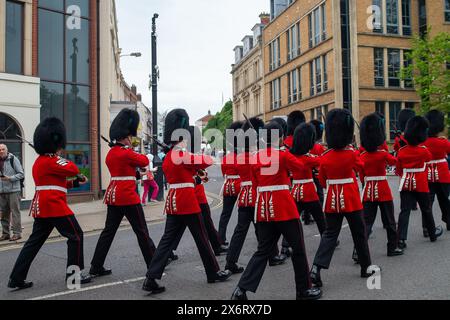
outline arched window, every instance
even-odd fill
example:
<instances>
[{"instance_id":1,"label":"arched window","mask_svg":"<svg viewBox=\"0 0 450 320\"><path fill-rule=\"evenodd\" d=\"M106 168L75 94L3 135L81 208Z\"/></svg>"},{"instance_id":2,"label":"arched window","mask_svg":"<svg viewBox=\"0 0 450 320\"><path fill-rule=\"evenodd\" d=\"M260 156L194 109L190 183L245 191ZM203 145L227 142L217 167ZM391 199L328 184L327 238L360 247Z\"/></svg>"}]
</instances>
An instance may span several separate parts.
<instances>
[{"instance_id":1,"label":"arched window","mask_svg":"<svg viewBox=\"0 0 450 320\"><path fill-rule=\"evenodd\" d=\"M23 164L22 153L22 141L16 135L22 136L21 130L16 121L6 114L0 112L0 144L5 144L8 148L8 152L14 154Z\"/></svg>"}]
</instances>

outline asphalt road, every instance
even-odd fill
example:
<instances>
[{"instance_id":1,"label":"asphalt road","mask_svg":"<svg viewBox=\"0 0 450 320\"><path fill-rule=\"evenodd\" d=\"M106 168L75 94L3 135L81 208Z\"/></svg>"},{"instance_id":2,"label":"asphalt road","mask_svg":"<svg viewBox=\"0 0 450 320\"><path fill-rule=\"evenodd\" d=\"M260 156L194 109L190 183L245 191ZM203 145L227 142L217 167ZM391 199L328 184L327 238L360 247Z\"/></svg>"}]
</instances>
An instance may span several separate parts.
<instances>
[{"instance_id":1,"label":"asphalt road","mask_svg":"<svg viewBox=\"0 0 450 320\"><path fill-rule=\"evenodd\" d=\"M8 276L19 253L18 249L0 252L0 300L36 299L77 300L228 300L239 279L239 275L224 283L211 285L207 284L200 258L190 234L186 232L177 252L181 259L169 266L161 283L168 289L165 293L155 297L149 297L141 289L146 270L134 233L130 230L123 230L118 232L107 260L107 267L113 268L113 275L99 279L77 291L70 291L66 288L64 280L67 248L64 241L46 244L35 260L31 268L28 279L36 283L32 289L16 292L12 292L7 289ZM345 225L340 238L342 245L336 250L330 271L323 271L324 289L324 299L361 300L436 299L450 299L450 232L446 232L436 243L431 243L422 236L420 212L413 212L411 217L408 247L405 256L392 258L386 256L386 235L378 217L370 246L373 263L382 266L381 290L368 290L366 280L359 278L359 267L354 265L351 257L353 245L349 229ZM255 300L288 300L296 298L292 264L289 260L285 265L267 269L257 294L249 294L249 298ZM320 240L316 226L312 225L304 227L306 246L310 262L314 257ZM240 263L245 266L254 252L257 244L254 233L251 228L241 256ZM217 166L209 170L211 181L207 186L208 192L219 194L222 183ZM85 239L85 261L88 268L99 234L86 234ZM163 232L164 224L149 225L150 234L155 242L159 242ZM211 204L214 220L217 225L221 210L221 203L217 199ZM236 223L237 212L235 210L228 232L230 239ZM435 218L437 225L441 224L439 208L435 206ZM397 178L389 178L394 192L398 187ZM226 257L218 257L219 264L224 267ZM396 213L398 218L399 208L398 193L396 197Z\"/></svg>"}]
</instances>

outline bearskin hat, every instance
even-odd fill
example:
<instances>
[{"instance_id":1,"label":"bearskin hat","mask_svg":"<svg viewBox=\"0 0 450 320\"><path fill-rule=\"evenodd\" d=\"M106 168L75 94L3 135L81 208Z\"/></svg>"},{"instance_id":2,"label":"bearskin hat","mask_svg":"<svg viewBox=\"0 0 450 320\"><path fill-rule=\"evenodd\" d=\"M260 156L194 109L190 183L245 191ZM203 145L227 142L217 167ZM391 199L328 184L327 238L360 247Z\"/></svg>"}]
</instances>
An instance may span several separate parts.
<instances>
[{"instance_id":1,"label":"bearskin hat","mask_svg":"<svg viewBox=\"0 0 450 320\"><path fill-rule=\"evenodd\" d=\"M306 122L306 118L303 112L301 111L295 111L290 114L289 114L287 123L288 127L287 132L287 136L291 136L294 135L295 129L301 124Z\"/></svg>"},{"instance_id":2,"label":"bearskin hat","mask_svg":"<svg viewBox=\"0 0 450 320\"><path fill-rule=\"evenodd\" d=\"M398 115L398 121L399 125L398 130L402 131L400 132L405 132L408 121L412 118L416 116L416 112L412 109L404 109L400 111Z\"/></svg>"},{"instance_id":3,"label":"bearskin hat","mask_svg":"<svg viewBox=\"0 0 450 320\"><path fill-rule=\"evenodd\" d=\"M282 130L281 135L285 138L287 134L287 122L282 118L274 118L270 121L273 122L275 122L280 126Z\"/></svg>"},{"instance_id":4,"label":"bearskin hat","mask_svg":"<svg viewBox=\"0 0 450 320\"><path fill-rule=\"evenodd\" d=\"M265 125L263 129L265 130L265 137L260 137L266 141L261 141L264 146L271 146L275 141L272 140L272 134L275 139L277 136L278 140L283 137L282 136L282 132L283 130L279 123L275 121L270 121L269 123Z\"/></svg>"},{"instance_id":5,"label":"bearskin hat","mask_svg":"<svg viewBox=\"0 0 450 320\"><path fill-rule=\"evenodd\" d=\"M261 119L254 117L245 122L244 121L243 130L247 134L245 138L245 151L248 152L250 151L250 147L254 146L258 147L259 137L260 130L264 128L264 123ZM256 140L252 141L250 139L254 139L255 135L254 134L250 135L249 136L247 132L251 130L255 130L256 132Z\"/></svg>"},{"instance_id":6,"label":"bearskin hat","mask_svg":"<svg viewBox=\"0 0 450 320\"><path fill-rule=\"evenodd\" d=\"M296 128L294 135L294 143L293 147L290 152L296 155L304 155L310 152L314 146L316 141L316 131L314 125L310 123L305 123Z\"/></svg>"},{"instance_id":7,"label":"bearskin hat","mask_svg":"<svg viewBox=\"0 0 450 320\"><path fill-rule=\"evenodd\" d=\"M355 124L352 115L349 110L345 109L334 109L329 112L326 121L326 138L328 145L330 149L342 149L346 147L352 143L354 135L354 130Z\"/></svg>"},{"instance_id":8,"label":"bearskin hat","mask_svg":"<svg viewBox=\"0 0 450 320\"><path fill-rule=\"evenodd\" d=\"M322 122L318 120L312 120L310 123L315 127L316 133L316 141L319 141L323 139L324 130L324 126L323 122Z\"/></svg>"},{"instance_id":9,"label":"bearskin hat","mask_svg":"<svg viewBox=\"0 0 450 320\"><path fill-rule=\"evenodd\" d=\"M237 131L243 128L243 122L239 121L232 123L228 128L227 127L225 139L226 137L226 149L229 151L234 150L236 153L238 146L238 141L237 137L236 132ZM233 133L233 137L228 137L228 131L231 131Z\"/></svg>"},{"instance_id":10,"label":"bearskin hat","mask_svg":"<svg viewBox=\"0 0 450 320\"><path fill-rule=\"evenodd\" d=\"M36 151L39 155L52 154L56 153L59 149L65 149L67 140L66 135L66 131L64 123L59 119L53 117L46 119L39 124L35 131L33 139L34 146Z\"/></svg>"},{"instance_id":11,"label":"bearskin hat","mask_svg":"<svg viewBox=\"0 0 450 320\"><path fill-rule=\"evenodd\" d=\"M130 136L136 137L140 121L140 117L138 112L134 110L126 108L120 111L120 112L114 120L111 125L110 130L110 139L113 141L118 141L126 138Z\"/></svg>"},{"instance_id":12,"label":"bearskin hat","mask_svg":"<svg viewBox=\"0 0 450 320\"><path fill-rule=\"evenodd\" d=\"M172 136L175 131L180 129L189 130L189 117L185 109L174 109L168 113L165 119L164 136L164 143L167 145L172 145L173 143L177 143L180 141L172 141Z\"/></svg>"},{"instance_id":13,"label":"bearskin hat","mask_svg":"<svg viewBox=\"0 0 450 320\"><path fill-rule=\"evenodd\" d=\"M429 136L432 137L437 137L438 135L439 134L445 130L445 114L438 110L432 110L426 114L426 119L429 121L430 125Z\"/></svg>"},{"instance_id":14,"label":"bearskin hat","mask_svg":"<svg viewBox=\"0 0 450 320\"><path fill-rule=\"evenodd\" d=\"M199 128L195 126L190 126L188 130L190 135L190 138L187 144L187 150L192 153L200 153L201 149L201 142L202 136L201 132Z\"/></svg>"},{"instance_id":15,"label":"bearskin hat","mask_svg":"<svg viewBox=\"0 0 450 320\"><path fill-rule=\"evenodd\" d=\"M428 133L430 125L427 119L423 117L419 116L415 116L409 120L406 126L404 137L409 144L413 146L417 146L425 142L428 138Z\"/></svg>"},{"instance_id":16,"label":"bearskin hat","mask_svg":"<svg viewBox=\"0 0 450 320\"><path fill-rule=\"evenodd\" d=\"M379 146L383 145L386 139L385 129L383 120L378 114L374 113L365 117L362 121L360 130L361 144L366 151L371 152L375 152Z\"/></svg>"}]
</instances>

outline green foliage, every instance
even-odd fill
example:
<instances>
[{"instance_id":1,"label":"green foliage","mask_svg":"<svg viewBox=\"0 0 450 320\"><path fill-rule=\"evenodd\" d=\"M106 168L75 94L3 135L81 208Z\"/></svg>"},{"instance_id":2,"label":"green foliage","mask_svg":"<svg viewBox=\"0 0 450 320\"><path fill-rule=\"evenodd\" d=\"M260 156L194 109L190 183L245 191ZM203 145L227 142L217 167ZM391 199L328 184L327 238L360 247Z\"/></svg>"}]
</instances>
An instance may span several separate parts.
<instances>
[{"instance_id":1,"label":"green foliage","mask_svg":"<svg viewBox=\"0 0 450 320\"><path fill-rule=\"evenodd\" d=\"M450 33L443 32L436 35L433 39L428 36L422 38L417 36L413 40L412 52L408 52L406 56L412 63L407 67L402 69L401 76L404 80L413 79L416 91L422 101L418 111L422 115L431 110L437 109L445 113L450 113L450 70L445 66L450 63Z\"/></svg>"},{"instance_id":2,"label":"green foliage","mask_svg":"<svg viewBox=\"0 0 450 320\"><path fill-rule=\"evenodd\" d=\"M221 111L222 112L217 113L208 123L204 130L204 132L205 132L210 129L216 129L223 133L222 134L225 141L226 133L226 129L232 124L233 120L233 109L232 111L233 105L231 100L227 102L226 103Z\"/></svg>"}]
</instances>

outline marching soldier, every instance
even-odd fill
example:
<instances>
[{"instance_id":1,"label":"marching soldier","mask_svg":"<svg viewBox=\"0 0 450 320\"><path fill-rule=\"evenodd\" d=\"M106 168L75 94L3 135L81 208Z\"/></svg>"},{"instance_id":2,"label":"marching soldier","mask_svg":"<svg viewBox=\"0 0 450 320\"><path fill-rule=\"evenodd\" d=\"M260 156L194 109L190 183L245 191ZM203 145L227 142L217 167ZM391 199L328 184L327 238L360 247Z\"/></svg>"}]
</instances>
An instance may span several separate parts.
<instances>
[{"instance_id":1,"label":"marching soldier","mask_svg":"<svg viewBox=\"0 0 450 320\"><path fill-rule=\"evenodd\" d=\"M79 170L76 165L60 156L66 145L66 132L64 124L57 118L47 118L37 128L34 134L34 147L39 156L33 165L33 176L36 187L36 192L31 205L30 214L35 219L32 234L21 251L10 276L8 287L12 289L26 289L32 287L34 283L26 281L27 275L34 259L55 227L63 237L68 238L68 253L66 279L70 276L69 267L77 267L81 272L84 268L83 243L83 232L74 214L67 204L67 189L76 188L88 182L87 178L79 174ZM80 274L80 283L85 284L91 282L91 276ZM77 180L67 180L76 176Z\"/></svg>"},{"instance_id":2,"label":"marching soldier","mask_svg":"<svg viewBox=\"0 0 450 320\"><path fill-rule=\"evenodd\" d=\"M399 150L398 154L397 169L397 173L401 178L400 186L399 190L401 194L401 211L398 223L399 247L404 250L407 246L406 242L407 237L410 214L415 202L418 202L422 213L422 218L429 235L431 242L435 242L443 233L442 227L436 228L432 212L431 203L429 193L430 191L428 183L427 164L432 160L432 156L430 152L426 147L421 145L428 139L429 121L422 117L416 116L408 121L405 132L404 138L408 144Z\"/></svg>"},{"instance_id":3,"label":"marching soldier","mask_svg":"<svg viewBox=\"0 0 450 320\"><path fill-rule=\"evenodd\" d=\"M395 139L394 148L395 153L398 154L398 153L400 149L408 144L404 137L404 133L406 129L407 124L410 119L416 116L416 112L412 109L403 109L399 112L398 117L398 122L399 126L397 134Z\"/></svg>"},{"instance_id":4,"label":"marching soldier","mask_svg":"<svg viewBox=\"0 0 450 320\"><path fill-rule=\"evenodd\" d=\"M313 170L318 168L320 165L320 158L309 153L314 146L316 141L315 132L315 127L311 124L302 124L295 130L293 147L290 152L302 163L302 166L294 166L292 170L293 182L293 187L291 193L296 203L299 214L306 212L310 215L312 215L317 224L317 226L321 235L323 234L326 228L325 219L314 182L313 175Z\"/></svg>"},{"instance_id":5,"label":"marching soldier","mask_svg":"<svg viewBox=\"0 0 450 320\"><path fill-rule=\"evenodd\" d=\"M180 231L189 228L200 254L206 273L208 283L223 282L231 276L230 272L221 271L209 242L201 214L201 208L196 200L195 191L194 174L200 170L204 170L213 164L213 160L210 156L196 155L186 151L187 141L176 136L176 131L183 130L187 131L189 127L189 117L184 109L174 109L167 115L165 124L164 141L170 148L166 156L162 167L170 187L165 206L165 211L167 218L165 230L148 270L142 289L156 295L166 290L155 281L161 279L168 260L176 243Z\"/></svg>"},{"instance_id":6,"label":"marching soldier","mask_svg":"<svg viewBox=\"0 0 450 320\"><path fill-rule=\"evenodd\" d=\"M235 137L233 141L227 141L227 148L228 154L224 156L221 167L223 176L224 176L225 180L223 188L223 208L220 219L219 226L219 235L224 245L228 245L226 235L228 225L240 192L241 179L236 168L237 147L238 148ZM241 129L244 123L240 122L234 122L227 130L227 134L235 134L237 130Z\"/></svg>"},{"instance_id":7,"label":"marching soldier","mask_svg":"<svg viewBox=\"0 0 450 320\"><path fill-rule=\"evenodd\" d=\"M377 214L378 207L380 208L382 220L387 232L388 243L387 246L387 254L389 257L398 256L403 254L403 250L398 248L397 230L394 212L394 205L392 193L386 175L386 166L395 166L397 162L396 158L384 149L383 146L386 140L385 127L383 120L375 113L364 118L361 124L360 132L361 140L361 144L364 149L360 156L363 166L360 172L360 178L364 186L363 191L363 201L365 218L368 234L370 236Z\"/></svg>"},{"instance_id":8,"label":"marching soldier","mask_svg":"<svg viewBox=\"0 0 450 320\"><path fill-rule=\"evenodd\" d=\"M324 128L324 123L318 120L312 120L311 122L314 126L316 130L316 142L313 148L310 152L311 155L316 156L322 156L326 151L326 147L320 142L323 140ZM318 197L319 195L319 200L323 208L324 195L324 191L323 188L320 183L318 177L318 170L314 170L314 174L313 176L314 182L316 186Z\"/></svg>"},{"instance_id":9,"label":"marching soldier","mask_svg":"<svg viewBox=\"0 0 450 320\"><path fill-rule=\"evenodd\" d=\"M287 124L287 137L284 142L284 145L288 147L288 148L292 148L293 146L294 133L297 127L302 124L306 122L306 118L303 112L299 111L293 111L293 112L289 114Z\"/></svg>"},{"instance_id":10,"label":"marching soldier","mask_svg":"<svg viewBox=\"0 0 450 320\"><path fill-rule=\"evenodd\" d=\"M150 237L139 195L136 191L136 169L149 166L149 160L147 156L136 153L132 148L132 138L137 136L137 131L140 120L139 115L136 111L129 109L123 109L117 116L111 125L110 131L111 149L106 158L106 163L111 175L111 181L105 193L104 202L107 206L107 214L105 227L99 238L91 264L90 274L94 277L99 277L110 275L112 271L104 268L105 261L117 231L124 217L129 221L138 240L139 246L147 266L149 266L155 251L155 245Z\"/></svg>"},{"instance_id":11,"label":"marching soldier","mask_svg":"<svg viewBox=\"0 0 450 320\"><path fill-rule=\"evenodd\" d=\"M319 179L323 187L326 188L324 204L324 210L326 217L327 228L323 235L311 272L312 281L318 287L323 286L320 274L321 269L328 269L330 265L337 243L344 217L348 222L359 258L361 267L361 277L366 278L372 275L368 271L371 261L361 199L355 172L359 171L362 165L358 155L353 148L349 146L353 139L354 133L354 120L350 112L345 109L334 109L328 114L326 124L326 138L330 149L322 156L319 174Z\"/></svg>"},{"instance_id":12,"label":"marching soldier","mask_svg":"<svg viewBox=\"0 0 450 320\"><path fill-rule=\"evenodd\" d=\"M442 221L446 223L448 232L450 229L450 202L449 198L450 188L450 173L447 161L447 155L450 154L450 143L448 139L443 136L439 138L439 136L445 129L445 117L443 113L437 110L434 110L429 112L426 116L430 123L429 137L424 144L428 149L432 155L432 160L428 164L428 178L431 196L431 208L437 195L442 214Z\"/></svg>"},{"instance_id":13,"label":"marching soldier","mask_svg":"<svg viewBox=\"0 0 450 320\"><path fill-rule=\"evenodd\" d=\"M292 261L294 266L296 289L296 299L301 300L315 300L320 299L322 294L320 289L312 287L309 275L309 270L302 229L299 215L296 209L295 203L290 193L290 179L288 171L293 171L295 167L302 165L293 155L286 151L278 150L281 141L280 137L273 141L272 133L282 130L278 124L271 122L264 128L267 132L267 149L260 151L256 156L256 163L253 167L258 185L258 191L255 210L259 239L257 252L253 255L232 296L232 300L247 300L246 291L256 292L265 271L267 263L280 236L283 235L291 245L293 250Z\"/></svg>"}]
</instances>

